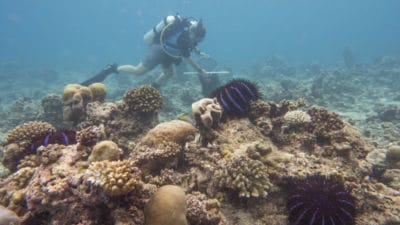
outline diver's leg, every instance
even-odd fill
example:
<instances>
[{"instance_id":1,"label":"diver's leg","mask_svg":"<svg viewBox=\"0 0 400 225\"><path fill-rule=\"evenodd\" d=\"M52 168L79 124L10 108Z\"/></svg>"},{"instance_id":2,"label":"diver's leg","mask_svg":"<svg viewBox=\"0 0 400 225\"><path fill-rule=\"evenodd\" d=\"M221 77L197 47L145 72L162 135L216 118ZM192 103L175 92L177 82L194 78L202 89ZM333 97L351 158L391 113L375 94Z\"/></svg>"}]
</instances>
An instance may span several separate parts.
<instances>
[{"instance_id":1,"label":"diver's leg","mask_svg":"<svg viewBox=\"0 0 400 225\"><path fill-rule=\"evenodd\" d=\"M158 88L166 83L173 75L173 68L172 64L168 64L164 65L163 63L162 68L162 73L155 81L152 85L153 87Z\"/></svg>"},{"instance_id":2,"label":"diver's leg","mask_svg":"<svg viewBox=\"0 0 400 225\"><path fill-rule=\"evenodd\" d=\"M141 75L149 71L149 70L142 62L135 66L131 65L122 65L117 68L118 73L128 73L136 75Z\"/></svg>"}]
</instances>

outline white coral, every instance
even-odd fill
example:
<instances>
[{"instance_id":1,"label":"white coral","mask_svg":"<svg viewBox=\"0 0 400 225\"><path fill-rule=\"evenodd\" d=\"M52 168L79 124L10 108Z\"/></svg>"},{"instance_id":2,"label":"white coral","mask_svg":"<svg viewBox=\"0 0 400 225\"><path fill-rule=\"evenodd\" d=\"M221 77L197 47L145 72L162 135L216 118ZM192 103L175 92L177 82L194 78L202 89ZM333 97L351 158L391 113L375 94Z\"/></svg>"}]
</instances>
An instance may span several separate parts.
<instances>
[{"instance_id":1,"label":"white coral","mask_svg":"<svg viewBox=\"0 0 400 225\"><path fill-rule=\"evenodd\" d=\"M311 122L311 118L310 115L303 111L299 110L293 110L295 111L290 111L285 114L284 116L284 120L287 125L292 126L296 126L306 124Z\"/></svg>"}]
</instances>

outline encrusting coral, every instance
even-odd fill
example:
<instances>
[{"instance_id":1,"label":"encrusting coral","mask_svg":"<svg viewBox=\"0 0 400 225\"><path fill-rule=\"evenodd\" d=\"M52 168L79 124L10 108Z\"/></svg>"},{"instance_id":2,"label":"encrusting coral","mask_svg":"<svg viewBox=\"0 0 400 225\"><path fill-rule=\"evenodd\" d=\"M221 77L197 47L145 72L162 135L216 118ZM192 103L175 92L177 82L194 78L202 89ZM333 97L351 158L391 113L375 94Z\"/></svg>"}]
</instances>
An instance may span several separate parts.
<instances>
[{"instance_id":1,"label":"encrusting coral","mask_svg":"<svg viewBox=\"0 0 400 225\"><path fill-rule=\"evenodd\" d=\"M118 196L127 194L132 191L139 187L141 183L139 170L135 167L132 166L130 162L126 160L120 161L110 161L106 160L104 161L92 162L89 167L86 171L85 176L87 181L92 184L101 188L107 195L112 196Z\"/></svg>"},{"instance_id":2,"label":"encrusting coral","mask_svg":"<svg viewBox=\"0 0 400 225\"><path fill-rule=\"evenodd\" d=\"M155 194L151 197L149 201L146 205L144 210L145 216L145 225L188 225L186 217L186 212L187 208L186 197L184 190L178 186L172 185L166 185L159 188Z\"/></svg>"},{"instance_id":3,"label":"encrusting coral","mask_svg":"<svg viewBox=\"0 0 400 225\"><path fill-rule=\"evenodd\" d=\"M137 112L154 112L160 110L163 104L163 99L159 91L156 89L150 86L143 86L130 90L128 90L124 95L123 100L125 104L126 104L130 111Z\"/></svg>"}]
</instances>

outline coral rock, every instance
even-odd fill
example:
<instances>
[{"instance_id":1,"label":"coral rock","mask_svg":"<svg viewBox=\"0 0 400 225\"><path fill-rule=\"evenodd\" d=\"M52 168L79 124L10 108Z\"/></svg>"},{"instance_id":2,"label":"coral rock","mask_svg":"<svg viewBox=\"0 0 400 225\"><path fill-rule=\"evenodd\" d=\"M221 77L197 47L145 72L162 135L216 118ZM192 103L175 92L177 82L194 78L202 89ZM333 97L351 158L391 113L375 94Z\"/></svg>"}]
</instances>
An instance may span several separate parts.
<instances>
[{"instance_id":1,"label":"coral rock","mask_svg":"<svg viewBox=\"0 0 400 225\"><path fill-rule=\"evenodd\" d=\"M166 185L159 188L156 193L152 196L147 204L146 204L144 212L145 212L145 225L161 225L159 224L168 225L188 225L186 217L186 212L187 208L186 201L186 196L184 190L178 186L170 185Z\"/></svg>"}]
</instances>

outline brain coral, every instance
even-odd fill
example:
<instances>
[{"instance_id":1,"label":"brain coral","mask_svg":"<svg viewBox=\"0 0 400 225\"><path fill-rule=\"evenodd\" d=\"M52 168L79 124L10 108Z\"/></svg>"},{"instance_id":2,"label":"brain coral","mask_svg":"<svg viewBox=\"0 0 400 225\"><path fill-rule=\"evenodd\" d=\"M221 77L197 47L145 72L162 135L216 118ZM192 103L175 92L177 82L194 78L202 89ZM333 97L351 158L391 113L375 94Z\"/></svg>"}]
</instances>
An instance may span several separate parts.
<instances>
[{"instance_id":1,"label":"brain coral","mask_svg":"<svg viewBox=\"0 0 400 225\"><path fill-rule=\"evenodd\" d=\"M120 161L104 161L92 162L86 172L86 180L93 185L101 187L106 194L110 196L118 196L126 194L136 189L136 188L140 183L140 175L139 170L135 167L131 166L130 162L126 160Z\"/></svg>"},{"instance_id":2,"label":"brain coral","mask_svg":"<svg viewBox=\"0 0 400 225\"><path fill-rule=\"evenodd\" d=\"M149 201L146 205L144 210L145 216L145 225L187 225L186 212L187 208L186 197L184 190L178 186L172 185L166 185L159 188L155 194L151 197Z\"/></svg>"},{"instance_id":3,"label":"brain coral","mask_svg":"<svg viewBox=\"0 0 400 225\"><path fill-rule=\"evenodd\" d=\"M148 132L145 137L141 139L142 144L150 146L155 146L159 143L164 142L162 141L169 142L173 142L182 145L189 141L194 140L195 133L197 132L197 129L187 122L179 120L174 120L166 122L159 124Z\"/></svg>"},{"instance_id":4,"label":"brain coral","mask_svg":"<svg viewBox=\"0 0 400 225\"><path fill-rule=\"evenodd\" d=\"M106 95L107 91L106 86L102 83L94 83L88 86L93 96L93 101L97 101L104 102Z\"/></svg>"},{"instance_id":5,"label":"brain coral","mask_svg":"<svg viewBox=\"0 0 400 225\"><path fill-rule=\"evenodd\" d=\"M124 95L123 100L126 105L127 105L129 110L139 112L152 112L157 111L161 109L163 103L163 99L159 91L156 89L150 86L143 86L130 90L128 90Z\"/></svg>"},{"instance_id":6,"label":"brain coral","mask_svg":"<svg viewBox=\"0 0 400 225\"><path fill-rule=\"evenodd\" d=\"M239 197L267 197L268 191L272 185L269 180L266 166L259 161L251 159L246 156L239 156L228 160L228 162L215 172L214 179L218 187L223 188L232 189L235 191L239 192Z\"/></svg>"}]
</instances>

